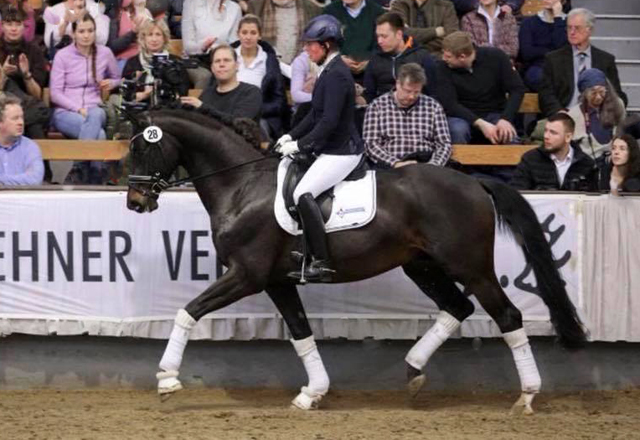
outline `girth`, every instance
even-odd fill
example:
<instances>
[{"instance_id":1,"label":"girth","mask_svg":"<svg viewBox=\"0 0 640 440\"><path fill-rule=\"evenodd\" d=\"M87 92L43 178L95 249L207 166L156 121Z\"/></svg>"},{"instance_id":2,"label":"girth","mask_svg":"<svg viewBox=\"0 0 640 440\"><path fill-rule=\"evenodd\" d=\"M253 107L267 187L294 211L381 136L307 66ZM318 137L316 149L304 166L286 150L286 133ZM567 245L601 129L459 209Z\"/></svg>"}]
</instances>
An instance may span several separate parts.
<instances>
[{"instance_id":1,"label":"girth","mask_svg":"<svg viewBox=\"0 0 640 440\"><path fill-rule=\"evenodd\" d=\"M293 198L293 192L304 175L308 170L315 159L312 155L300 153L293 156L293 159L287 170L284 180L283 189L283 197L287 211L295 221L300 222L296 207ZM332 209L334 195L333 186L319 195L316 199L322 213L323 219L326 223L329 219ZM369 164L364 154L356 167L344 180L347 181L354 181L365 177L366 173L370 168Z\"/></svg>"}]
</instances>

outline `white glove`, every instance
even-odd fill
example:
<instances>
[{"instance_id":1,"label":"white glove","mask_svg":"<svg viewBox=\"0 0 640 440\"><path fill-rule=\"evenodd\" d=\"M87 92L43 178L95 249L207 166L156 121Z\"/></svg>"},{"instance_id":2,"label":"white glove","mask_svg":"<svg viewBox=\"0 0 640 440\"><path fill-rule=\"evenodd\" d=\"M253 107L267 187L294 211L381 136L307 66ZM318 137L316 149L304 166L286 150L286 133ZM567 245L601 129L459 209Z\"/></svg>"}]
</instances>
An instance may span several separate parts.
<instances>
[{"instance_id":1,"label":"white glove","mask_svg":"<svg viewBox=\"0 0 640 440\"><path fill-rule=\"evenodd\" d=\"M292 141L292 137L288 134L284 134L286 135L281 136L276 143L274 148L276 152L280 153L281 151L282 146L286 143Z\"/></svg>"},{"instance_id":2,"label":"white glove","mask_svg":"<svg viewBox=\"0 0 640 440\"><path fill-rule=\"evenodd\" d=\"M289 156L298 152L299 152L298 143L298 141L291 141L284 143L280 148L279 153L283 156Z\"/></svg>"}]
</instances>

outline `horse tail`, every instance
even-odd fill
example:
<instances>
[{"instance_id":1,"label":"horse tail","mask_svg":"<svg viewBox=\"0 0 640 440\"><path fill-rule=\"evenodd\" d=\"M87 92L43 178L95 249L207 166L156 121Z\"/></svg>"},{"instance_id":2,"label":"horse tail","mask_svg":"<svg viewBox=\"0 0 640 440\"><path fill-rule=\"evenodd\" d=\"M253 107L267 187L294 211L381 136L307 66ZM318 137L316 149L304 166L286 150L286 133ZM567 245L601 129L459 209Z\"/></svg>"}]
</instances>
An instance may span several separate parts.
<instances>
[{"instance_id":1,"label":"horse tail","mask_svg":"<svg viewBox=\"0 0 640 440\"><path fill-rule=\"evenodd\" d=\"M579 348L584 346L587 338L584 327L566 291L563 281L555 263L551 248L545 237L544 233L535 213L530 205L518 191L502 183L488 180L480 180L481 185L492 197L496 213L496 221L499 228L504 229L506 225L515 236L522 247L527 261L532 266L538 285L537 293L549 309L551 320L561 344L567 348Z\"/></svg>"}]
</instances>

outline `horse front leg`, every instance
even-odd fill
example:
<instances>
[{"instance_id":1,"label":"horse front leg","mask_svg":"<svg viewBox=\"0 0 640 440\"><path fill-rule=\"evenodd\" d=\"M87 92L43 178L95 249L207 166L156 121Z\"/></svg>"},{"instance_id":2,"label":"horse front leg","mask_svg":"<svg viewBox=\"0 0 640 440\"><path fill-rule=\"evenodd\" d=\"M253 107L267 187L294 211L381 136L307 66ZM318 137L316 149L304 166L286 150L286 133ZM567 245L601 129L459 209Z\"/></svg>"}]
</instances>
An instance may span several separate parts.
<instances>
[{"instance_id":1,"label":"horse front leg","mask_svg":"<svg viewBox=\"0 0 640 440\"><path fill-rule=\"evenodd\" d=\"M308 385L302 387L300 392L292 402L292 406L305 410L317 409L322 399L329 389L329 378L317 348L306 314L295 285L283 285L281 286L270 286L265 290L283 317L292 336L291 341L305 368L308 378Z\"/></svg>"},{"instance_id":2,"label":"horse front leg","mask_svg":"<svg viewBox=\"0 0 640 440\"><path fill-rule=\"evenodd\" d=\"M187 305L185 309L180 309L177 314L172 332L159 365L160 369L156 376L158 380L158 393L163 401L183 388L178 378L184 352L192 329L196 322L205 315L235 302L244 297L256 292L239 271L231 267L223 276Z\"/></svg>"}]
</instances>

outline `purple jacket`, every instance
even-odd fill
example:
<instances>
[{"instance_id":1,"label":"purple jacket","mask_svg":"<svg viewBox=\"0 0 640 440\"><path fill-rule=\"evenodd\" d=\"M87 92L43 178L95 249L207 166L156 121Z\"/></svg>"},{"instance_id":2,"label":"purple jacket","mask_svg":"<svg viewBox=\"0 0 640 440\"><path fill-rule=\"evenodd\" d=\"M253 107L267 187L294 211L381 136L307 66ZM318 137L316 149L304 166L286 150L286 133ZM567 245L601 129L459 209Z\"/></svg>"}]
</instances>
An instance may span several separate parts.
<instances>
[{"instance_id":1,"label":"purple jacket","mask_svg":"<svg viewBox=\"0 0 640 440\"><path fill-rule=\"evenodd\" d=\"M105 46L97 45L96 62L96 79L92 77L91 59L84 56L77 49L74 43L56 52L51 71L50 80L51 102L58 108L75 112L82 108L93 108L102 103L99 84L103 79L110 79L112 89L120 83L120 72L115 58L110 49Z\"/></svg>"}]
</instances>

